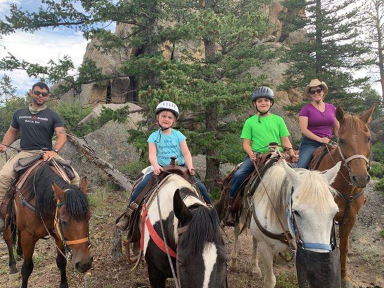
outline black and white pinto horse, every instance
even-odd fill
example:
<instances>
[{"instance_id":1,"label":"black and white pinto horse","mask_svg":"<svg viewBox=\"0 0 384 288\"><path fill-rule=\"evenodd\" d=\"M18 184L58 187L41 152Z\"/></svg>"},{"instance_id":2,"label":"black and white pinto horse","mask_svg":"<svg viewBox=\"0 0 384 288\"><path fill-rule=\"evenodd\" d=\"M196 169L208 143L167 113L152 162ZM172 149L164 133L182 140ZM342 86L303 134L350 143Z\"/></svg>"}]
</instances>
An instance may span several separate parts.
<instances>
[{"instance_id":1,"label":"black and white pinto horse","mask_svg":"<svg viewBox=\"0 0 384 288\"><path fill-rule=\"evenodd\" d=\"M168 176L159 184L158 191L143 209L141 217L141 248L148 266L148 271L151 287L161 288L165 287L166 278L173 277L172 268L177 276L176 286L184 288L226 288L226 254L225 245L220 230L219 220L216 210L208 207L198 196L196 189L188 182L176 173Z\"/></svg>"}]
</instances>

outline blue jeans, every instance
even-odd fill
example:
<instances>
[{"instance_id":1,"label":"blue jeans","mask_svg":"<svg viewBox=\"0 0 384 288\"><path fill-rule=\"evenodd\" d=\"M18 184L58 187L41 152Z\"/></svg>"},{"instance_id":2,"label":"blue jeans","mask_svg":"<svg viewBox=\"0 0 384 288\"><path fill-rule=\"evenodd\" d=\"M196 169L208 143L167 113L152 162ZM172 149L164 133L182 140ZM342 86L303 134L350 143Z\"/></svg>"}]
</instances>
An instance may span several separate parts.
<instances>
[{"instance_id":1,"label":"blue jeans","mask_svg":"<svg viewBox=\"0 0 384 288\"><path fill-rule=\"evenodd\" d=\"M234 198L237 194L237 190L243 182L254 170L254 165L252 161L249 157L247 157L236 172L234 174L231 181L231 185L229 189L229 193L230 197Z\"/></svg>"},{"instance_id":2,"label":"blue jeans","mask_svg":"<svg viewBox=\"0 0 384 288\"><path fill-rule=\"evenodd\" d=\"M308 168L308 166L312 158L312 155L315 150L319 147L323 145L323 143L321 143L304 136L301 143L299 151L299 160L297 164L298 169L299 168Z\"/></svg>"},{"instance_id":3,"label":"blue jeans","mask_svg":"<svg viewBox=\"0 0 384 288\"><path fill-rule=\"evenodd\" d=\"M153 172L148 174L142 179L142 180L136 187L131 196L130 203L131 203L136 200L136 199L141 192L148 183L152 177L153 176ZM200 191L204 199L207 203L211 204L211 200L208 192L207 189L200 179L195 176L191 176L194 182Z\"/></svg>"}]
</instances>

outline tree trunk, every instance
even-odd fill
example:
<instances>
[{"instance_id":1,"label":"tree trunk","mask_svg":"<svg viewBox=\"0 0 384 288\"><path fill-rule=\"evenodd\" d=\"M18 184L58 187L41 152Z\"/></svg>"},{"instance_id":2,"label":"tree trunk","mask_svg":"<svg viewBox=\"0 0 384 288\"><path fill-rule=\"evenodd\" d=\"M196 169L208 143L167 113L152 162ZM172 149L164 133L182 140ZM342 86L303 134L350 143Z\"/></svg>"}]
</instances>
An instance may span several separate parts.
<instances>
[{"instance_id":1,"label":"tree trunk","mask_svg":"<svg viewBox=\"0 0 384 288\"><path fill-rule=\"evenodd\" d=\"M375 26L377 34L378 50L378 54L379 64L378 62L380 76L380 80L382 92L382 96L384 97L384 42L383 35L384 33L382 29L383 24L382 21L384 15L381 15L380 10L381 7L384 6L380 1L375 1L374 5L375 7L375 19L376 21Z\"/></svg>"},{"instance_id":2,"label":"tree trunk","mask_svg":"<svg viewBox=\"0 0 384 288\"><path fill-rule=\"evenodd\" d=\"M86 141L75 136L71 134L67 134L68 141L72 143L76 148L80 152L84 154L89 160L106 173L112 180L116 184L120 187L125 190L132 191L132 184L130 180L126 176L116 169L111 164L100 158L96 154L94 150L87 145Z\"/></svg>"},{"instance_id":3,"label":"tree trunk","mask_svg":"<svg viewBox=\"0 0 384 288\"><path fill-rule=\"evenodd\" d=\"M206 175L205 180L208 190L212 192L215 187L215 179L218 179L220 176L220 163L217 152L216 147L210 147L206 149ZM206 108L205 115L205 120L206 128L207 132L216 132L218 125L218 113L216 105L210 105ZM205 58L208 63L216 56L217 51L217 47L216 43L209 39L203 39L205 52ZM214 0L207 0L203 1L200 1L201 8L210 9L214 9Z\"/></svg>"}]
</instances>

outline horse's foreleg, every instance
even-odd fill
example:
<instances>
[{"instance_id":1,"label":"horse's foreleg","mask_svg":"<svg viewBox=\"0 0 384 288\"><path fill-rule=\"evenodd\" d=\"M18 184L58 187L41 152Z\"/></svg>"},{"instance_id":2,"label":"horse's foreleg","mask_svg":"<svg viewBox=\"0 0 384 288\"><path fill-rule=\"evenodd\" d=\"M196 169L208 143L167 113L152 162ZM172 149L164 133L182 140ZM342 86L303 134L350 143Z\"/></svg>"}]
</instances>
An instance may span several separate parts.
<instances>
[{"instance_id":1,"label":"horse's foreleg","mask_svg":"<svg viewBox=\"0 0 384 288\"><path fill-rule=\"evenodd\" d=\"M262 241L258 243L258 249L260 252L262 263L264 267L264 287L267 288L274 288L276 284L276 278L273 272L273 255L271 247L270 247L263 241Z\"/></svg>"},{"instance_id":2,"label":"horse's foreleg","mask_svg":"<svg viewBox=\"0 0 384 288\"><path fill-rule=\"evenodd\" d=\"M158 270L153 264L149 263L148 264L148 270L149 280L152 288L165 288L166 280L166 278L161 271Z\"/></svg>"},{"instance_id":3,"label":"horse's foreleg","mask_svg":"<svg viewBox=\"0 0 384 288\"><path fill-rule=\"evenodd\" d=\"M36 242L35 241L32 235L26 232L21 232L20 235L20 243L22 248L23 254L23 262L21 270L22 279L22 283L21 288L27 288L28 286L28 280L33 270L34 264L33 265L33 260L32 258Z\"/></svg>"},{"instance_id":4,"label":"horse's foreleg","mask_svg":"<svg viewBox=\"0 0 384 288\"><path fill-rule=\"evenodd\" d=\"M231 253L230 269L234 271L237 271L238 268L237 261L239 251L238 238L240 233L240 229L239 225L235 225L234 228L234 241Z\"/></svg>"},{"instance_id":5,"label":"horse's foreleg","mask_svg":"<svg viewBox=\"0 0 384 288\"><path fill-rule=\"evenodd\" d=\"M258 260L258 243L255 237L253 235L252 237L253 244L252 247L252 274L254 275L258 275L256 276L261 277L262 275L259 265Z\"/></svg>"},{"instance_id":6,"label":"horse's foreleg","mask_svg":"<svg viewBox=\"0 0 384 288\"><path fill-rule=\"evenodd\" d=\"M17 256L18 254L21 258L23 254L22 252L22 249L20 241L21 237L21 233L17 228L17 244L16 248Z\"/></svg>"},{"instance_id":7,"label":"horse's foreleg","mask_svg":"<svg viewBox=\"0 0 384 288\"><path fill-rule=\"evenodd\" d=\"M56 264L60 271L61 277L60 284L60 288L68 288L68 284L67 280L66 269L67 261L65 257L61 254L59 250L57 250ZM62 251L64 251L61 247ZM58 247L60 247L59 245Z\"/></svg>"},{"instance_id":8,"label":"horse's foreleg","mask_svg":"<svg viewBox=\"0 0 384 288\"><path fill-rule=\"evenodd\" d=\"M349 236L352 229L355 223L356 218L355 217L352 219L347 219L350 221L347 221L339 227L340 246L340 257L341 273L342 287L344 288L348 288L353 286L350 282L347 270L347 259L349 247Z\"/></svg>"},{"instance_id":9,"label":"horse's foreleg","mask_svg":"<svg viewBox=\"0 0 384 288\"><path fill-rule=\"evenodd\" d=\"M9 258L9 264L10 274L13 274L18 272L16 266L16 260L15 260L13 248L14 248L13 234L10 227L6 227L8 228L4 231L3 237L5 242L7 246Z\"/></svg>"}]
</instances>

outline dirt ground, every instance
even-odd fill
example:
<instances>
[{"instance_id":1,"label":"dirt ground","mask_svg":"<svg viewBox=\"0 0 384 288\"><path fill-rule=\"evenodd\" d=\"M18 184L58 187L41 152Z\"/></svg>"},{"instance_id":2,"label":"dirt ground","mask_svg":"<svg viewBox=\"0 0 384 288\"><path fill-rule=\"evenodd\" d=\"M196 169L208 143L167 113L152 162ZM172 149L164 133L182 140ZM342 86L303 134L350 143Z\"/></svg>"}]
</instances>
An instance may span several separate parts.
<instances>
[{"instance_id":1,"label":"dirt ground","mask_svg":"<svg viewBox=\"0 0 384 288\"><path fill-rule=\"evenodd\" d=\"M67 268L67 272L70 287L94 288L99 287L109 288L116 287L137 288L149 287L149 283L145 263L143 262L137 271L131 271L133 265L129 265L125 257L115 261L111 255L111 242L114 219L124 209L127 196L123 193L113 192L109 193L104 189L94 189L90 196L93 214L91 220L91 230L92 253L94 257L93 267L86 275L78 274L70 264ZM358 223L354 229L351 238L351 252L349 258L349 266L354 287L375 288L384 288L384 194L373 190L374 182L365 189L369 200L360 213ZM30 278L29 287L37 287L42 288L59 287L59 273L55 263L55 254L53 240L39 240L34 256L35 268ZM245 234L240 236L241 246L239 264L239 271L229 271L228 277L229 287L244 288L251 288L262 287L262 281L248 273L251 261L251 236ZM277 277L277 288L283 288L296 287L294 265L293 261L287 263L278 257L275 262L275 273ZM20 273L9 275L7 250L4 241L0 241L0 286L9 288L20 287ZM230 249L232 241L232 229L226 228L228 249ZM170 280L168 287L174 287ZM18 261L19 271L22 262Z\"/></svg>"}]
</instances>

